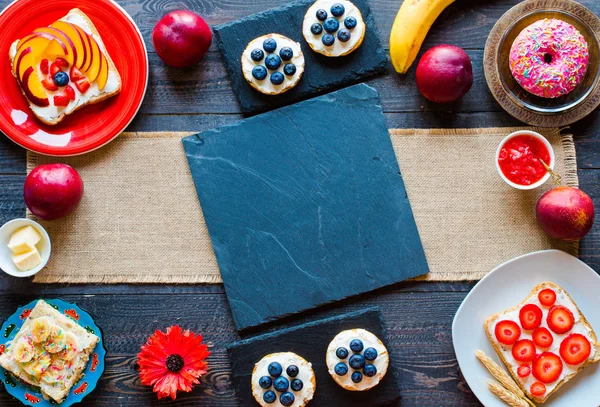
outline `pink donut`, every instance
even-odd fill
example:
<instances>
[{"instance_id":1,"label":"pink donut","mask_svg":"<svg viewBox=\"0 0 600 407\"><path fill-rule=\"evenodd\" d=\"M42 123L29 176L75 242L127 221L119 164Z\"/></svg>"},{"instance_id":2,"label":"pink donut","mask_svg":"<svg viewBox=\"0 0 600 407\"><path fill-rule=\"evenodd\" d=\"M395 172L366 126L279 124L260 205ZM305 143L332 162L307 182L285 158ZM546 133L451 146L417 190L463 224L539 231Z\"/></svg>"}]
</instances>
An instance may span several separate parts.
<instances>
[{"instance_id":1,"label":"pink donut","mask_svg":"<svg viewBox=\"0 0 600 407\"><path fill-rule=\"evenodd\" d=\"M524 29L515 40L511 48L509 62L512 75L525 90L537 96L545 98L556 98L572 92L584 78L587 69L589 58L588 44L585 39L575 27L561 20L555 19L545 19L536 22Z\"/></svg>"}]
</instances>

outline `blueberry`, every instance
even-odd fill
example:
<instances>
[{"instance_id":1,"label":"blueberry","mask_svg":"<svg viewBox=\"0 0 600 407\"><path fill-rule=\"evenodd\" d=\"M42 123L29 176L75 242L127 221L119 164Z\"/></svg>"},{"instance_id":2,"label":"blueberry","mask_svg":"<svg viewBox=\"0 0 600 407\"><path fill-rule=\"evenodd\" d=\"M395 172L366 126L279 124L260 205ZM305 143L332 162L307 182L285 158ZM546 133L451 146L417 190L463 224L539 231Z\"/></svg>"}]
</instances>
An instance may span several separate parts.
<instances>
[{"instance_id":1,"label":"blueberry","mask_svg":"<svg viewBox=\"0 0 600 407\"><path fill-rule=\"evenodd\" d=\"M364 346L362 341L358 339L355 339L350 342L350 349L354 352L360 352L363 350Z\"/></svg>"},{"instance_id":2,"label":"blueberry","mask_svg":"<svg viewBox=\"0 0 600 407\"><path fill-rule=\"evenodd\" d=\"M291 386L290 384L292 390L296 392L302 390L303 386L303 382L299 379L294 379L293 381L292 379Z\"/></svg>"},{"instance_id":3,"label":"blueberry","mask_svg":"<svg viewBox=\"0 0 600 407\"><path fill-rule=\"evenodd\" d=\"M378 352L374 348L370 347L366 349L365 348L364 355L365 359L370 361L374 361L377 357L378 356Z\"/></svg>"},{"instance_id":4,"label":"blueberry","mask_svg":"<svg viewBox=\"0 0 600 407\"><path fill-rule=\"evenodd\" d=\"M336 375L340 376L344 376L346 375L348 371L348 367L345 363L341 362L334 367L334 371Z\"/></svg>"},{"instance_id":5,"label":"blueberry","mask_svg":"<svg viewBox=\"0 0 600 407\"><path fill-rule=\"evenodd\" d=\"M277 362L273 362L269 364L268 369L268 373L273 377L280 377L283 371L281 364L280 364Z\"/></svg>"},{"instance_id":6,"label":"blueberry","mask_svg":"<svg viewBox=\"0 0 600 407\"><path fill-rule=\"evenodd\" d=\"M351 368L357 370L362 369L365 365L365 359L362 355L358 354L356 354L351 356L349 360L349 364Z\"/></svg>"},{"instance_id":7,"label":"blueberry","mask_svg":"<svg viewBox=\"0 0 600 407\"><path fill-rule=\"evenodd\" d=\"M322 37L322 41L324 45L329 46L333 45L335 41L335 37L333 35L329 34L324 34Z\"/></svg>"},{"instance_id":8,"label":"blueberry","mask_svg":"<svg viewBox=\"0 0 600 407\"><path fill-rule=\"evenodd\" d=\"M271 377L267 376L264 376L259 379L259 384L261 388L265 389L269 389L272 385L273 382L272 381Z\"/></svg>"},{"instance_id":9,"label":"blueberry","mask_svg":"<svg viewBox=\"0 0 600 407\"><path fill-rule=\"evenodd\" d=\"M275 402L277 398L276 393L270 390L266 392L265 392L263 396L263 399L266 403L271 404Z\"/></svg>"},{"instance_id":10,"label":"blueberry","mask_svg":"<svg viewBox=\"0 0 600 407\"><path fill-rule=\"evenodd\" d=\"M323 30L323 26L319 23L314 23L311 27L311 32L315 35L321 34Z\"/></svg>"},{"instance_id":11,"label":"blueberry","mask_svg":"<svg viewBox=\"0 0 600 407\"><path fill-rule=\"evenodd\" d=\"M258 49L254 49L251 53L251 58L252 60L257 62L262 60L264 58L264 54L263 50L256 48Z\"/></svg>"},{"instance_id":12,"label":"blueberry","mask_svg":"<svg viewBox=\"0 0 600 407\"><path fill-rule=\"evenodd\" d=\"M326 10L322 9L320 9L316 11L316 16L319 21L323 21L327 19L328 15Z\"/></svg>"},{"instance_id":13,"label":"blueberry","mask_svg":"<svg viewBox=\"0 0 600 407\"><path fill-rule=\"evenodd\" d=\"M265 79L267 75L267 71L265 67L261 65L257 66L255 66L252 70L252 74L255 79L259 80L263 80Z\"/></svg>"},{"instance_id":14,"label":"blueberry","mask_svg":"<svg viewBox=\"0 0 600 407\"><path fill-rule=\"evenodd\" d=\"M364 375L368 377L373 377L376 375L377 371L376 367L375 366L371 364L366 364L363 370Z\"/></svg>"},{"instance_id":15,"label":"blueberry","mask_svg":"<svg viewBox=\"0 0 600 407\"><path fill-rule=\"evenodd\" d=\"M357 25L357 21L355 17L349 16L344 20L344 24L346 28L351 29L356 27Z\"/></svg>"},{"instance_id":16,"label":"blueberry","mask_svg":"<svg viewBox=\"0 0 600 407\"><path fill-rule=\"evenodd\" d=\"M281 394L280 399L281 404L284 406L291 406L293 405L295 401L295 397L292 393L288 392Z\"/></svg>"},{"instance_id":17,"label":"blueberry","mask_svg":"<svg viewBox=\"0 0 600 407\"><path fill-rule=\"evenodd\" d=\"M323 24L324 29L329 33L333 33L337 31L339 28L339 21L335 18L330 18L326 20L325 20Z\"/></svg>"},{"instance_id":18,"label":"blueberry","mask_svg":"<svg viewBox=\"0 0 600 407\"><path fill-rule=\"evenodd\" d=\"M286 378L282 376L276 378L273 382L273 386L276 391L280 392L284 392L288 390L289 386L289 380Z\"/></svg>"},{"instance_id":19,"label":"blueberry","mask_svg":"<svg viewBox=\"0 0 600 407\"><path fill-rule=\"evenodd\" d=\"M66 86L69 82L69 78L68 74L62 71L58 71L54 76L54 81L57 86L61 87Z\"/></svg>"},{"instance_id":20,"label":"blueberry","mask_svg":"<svg viewBox=\"0 0 600 407\"><path fill-rule=\"evenodd\" d=\"M282 73L280 72L275 72L271 75L270 80L274 85L281 85L284 81L284 77Z\"/></svg>"},{"instance_id":21,"label":"blueberry","mask_svg":"<svg viewBox=\"0 0 600 407\"><path fill-rule=\"evenodd\" d=\"M363 377L363 375L359 372L353 372L351 376L351 380L355 383L359 383L362 381Z\"/></svg>"},{"instance_id":22,"label":"blueberry","mask_svg":"<svg viewBox=\"0 0 600 407\"><path fill-rule=\"evenodd\" d=\"M351 34L347 29L342 29L338 31L337 35L338 39L342 42L346 42L350 40Z\"/></svg>"},{"instance_id":23,"label":"blueberry","mask_svg":"<svg viewBox=\"0 0 600 407\"><path fill-rule=\"evenodd\" d=\"M281 48L279 54L282 60L287 61L291 60L294 54L293 55L293 50L289 47L283 47L285 48Z\"/></svg>"},{"instance_id":24,"label":"blueberry","mask_svg":"<svg viewBox=\"0 0 600 407\"><path fill-rule=\"evenodd\" d=\"M345 10L345 8L342 4L338 3L335 3L331 8L331 12L333 16L340 17L344 14Z\"/></svg>"},{"instance_id":25,"label":"blueberry","mask_svg":"<svg viewBox=\"0 0 600 407\"><path fill-rule=\"evenodd\" d=\"M299 368L295 365L290 365L286 370L288 376L293 378L297 376L299 373Z\"/></svg>"},{"instance_id":26,"label":"blueberry","mask_svg":"<svg viewBox=\"0 0 600 407\"><path fill-rule=\"evenodd\" d=\"M344 347L339 347L336 351L336 355L339 359L343 359L342 360L347 358L349 353L347 349Z\"/></svg>"},{"instance_id":27,"label":"blueberry","mask_svg":"<svg viewBox=\"0 0 600 407\"><path fill-rule=\"evenodd\" d=\"M265 59L265 64L268 69L273 70L277 70L281 65L281 60L279 56L274 54L269 54Z\"/></svg>"},{"instance_id":28,"label":"blueberry","mask_svg":"<svg viewBox=\"0 0 600 407\"><path fill-rule=\"evenodd\" d=\"M274 39L270 38L267 39L263 41L263 48L266 52L270 53L275 51L277 47L277 43Z\"/></svg>"},{"instance_id":29,"label":"blueberry","mask_svg":"<svg viewBox=\"0 0 600 407\"><path fill-rule=\"evenodd\" d=\"M284 66L284 73L289 76L293 76L296 72L296 66L293 64L289 63Z\"/></svg>"},{"instance_id":30,"label":"blueberry","mask_svg":"<svg viewBox=\"0 0 600 407\"><path fill-rule=\"evenodd\" d=\"M343 362L339 362L333 369L333 370L337 376L346 376L346 373L348 373L348 365Z\"/></svg>"}]
</instances>

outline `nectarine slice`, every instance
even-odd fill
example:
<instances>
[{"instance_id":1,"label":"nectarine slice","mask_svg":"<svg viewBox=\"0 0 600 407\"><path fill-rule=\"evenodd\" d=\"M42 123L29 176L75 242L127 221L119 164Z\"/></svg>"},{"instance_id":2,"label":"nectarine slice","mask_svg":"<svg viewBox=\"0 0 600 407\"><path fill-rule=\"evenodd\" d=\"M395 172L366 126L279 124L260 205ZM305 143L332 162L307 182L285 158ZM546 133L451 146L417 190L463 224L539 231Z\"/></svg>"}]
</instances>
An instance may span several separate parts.
<instances>
[{"instance_id":1,"label":"nectarine slice","mask_svg":"<svg viewBox=\"0 0 600 407\"><path fill-rule=\"evenodd\" d=\"M108 66L108 62L106 58L102 52L101 55L101 65L97 79L98 87L98 88L101 92L105 87L108 80L109 69Z\"/></svg>"},{"instance_id":2,"label":"nectarine slice","mask_svg":"<svg viewBox=\"0 0 600 407\"><path fill-rule=\"evenodd\" d=\"M35 74L34 67L30 65L24 73L23 79L18 81L21 83L19 83L28 100L35 105L42 107L49 106L49 101L45 90L39 79Z\"/></svg>"},{"instance_id":3,"label":"nectarine slice","mask_svg":"<svg viewBox=\"0 0 600 407\"><path fill-rule=\"evenodd\" d=\"M50 26L62 32L71 40L74 45L76 52L76 59L74 65L79 68L86 63L87 57L87 46L83 44L88 40L80 34L82 33L77 30L76 26L66 22L62 21L56 21Z\"/></svg>"},{"instance_id":4,"label":"nectarine slice","mask_svg":"<svg viewBox=\"0 0 600 407\"><path fill-rule=\"evenodd\" d=\"M92 39L81 27L74 25L74 26L79 33L83 41L86 52L86 59L80 69L81 72L86 72L92 64L94 55L93 56L92 43L91 43Z\"/></svg>"},{"instance_id":5,"label":"nectarine slice","mask_svg":"<svg viewBox=\"0 0 600 407\"><path fill-rule=\"evenodd\" d=\"M68 61L71 66L75 62L77 55L77 51L73 42L65 33L58 29L51 27L44 27L34 30L34 33L45 33L55 37L55 41L50 43L44 54L44 58L51 60L53 60L60 57Z\"/></svg>"},{"instance_id":6,"label":"nectarine slice","mask_svg":"<svg viewBox=\"0 0 600 407\"><path fill-rule=\"evenodd\" d=\"M101 66L103 56L101 51L95 39L91 35L87 37L89 38L92 46L92 54L91 63L87 71L83 73L88 77L89 82L94 82L98 76Z\"/></svg>"}]
</instances>

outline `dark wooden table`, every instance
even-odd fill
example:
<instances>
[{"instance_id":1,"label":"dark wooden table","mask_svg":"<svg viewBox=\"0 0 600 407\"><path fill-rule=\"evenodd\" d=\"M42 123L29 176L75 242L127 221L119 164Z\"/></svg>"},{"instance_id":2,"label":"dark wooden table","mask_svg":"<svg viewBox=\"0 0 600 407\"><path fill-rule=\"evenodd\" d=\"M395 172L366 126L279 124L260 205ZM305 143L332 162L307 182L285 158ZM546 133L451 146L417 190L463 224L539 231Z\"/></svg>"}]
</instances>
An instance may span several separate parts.
<instances>
[{"instance_id":1,"label":"dark wooden table","mask_svg":"<svg viewBox=\"0 0 600 407\"><path fill-rule=\"evenodd\" d=\"M230 381L230 366L224 346L240 337L234 328L222 285L177 286L173 285L40 285L0 275L0 319L8 316L20 305L40 297L59 297L76 303L90 312L103 330L108 353L105 373L95 393L86 399L84 406L237 406L238 402ZM289 320L265 330L375 305L382 308L393 362L400 376L402 406L481 406L461 376L452 346L451 325L454 314L474 283L406 283ZM148 92L140 113L128 130L135 131L177 130L200 131L239 120L241 115L223 64L214 45L197 68L183 70L166 68L153 51L150 38L153 25L169 10L186 7L204 16L211 25L225 22L282 4L285 0L118 0L140 27L148 46L151 71ZM501 110L487 89L482 68L483 49L489 32L500 16L519 0L459 0L441 15L427 38L424 49L445 42L465 48L474 62L474 88L458 103L447 105L432 105L421 97L414 83L414 69L403 77L391 73L368 82L380 92L389 127L408 128L512 126L520 124ZM135 367L136 354L140 346L155 329L164 328L175 323L202 333L211 349L209 374L191 394L181 394L177 402L165 401L159 403L150 389L141 385ZM22 191L25 174L25 152L3 136L0 140L0 223L25 215ZM581 187L600 204L600 113L594 112L586 120L571 127L576 140ZM390 29L401 0L370 0L383 39L387 47ZM600 223L582 243L580 259L600 271ZM0 406L19 406L5 391L0 390ZM600 16L600 1L582 0L584 4ZM0 0L0 6L4 8L11 0ZM455 249L460 250L461 242L457 240Z\"/></svg>"}]
</instances>

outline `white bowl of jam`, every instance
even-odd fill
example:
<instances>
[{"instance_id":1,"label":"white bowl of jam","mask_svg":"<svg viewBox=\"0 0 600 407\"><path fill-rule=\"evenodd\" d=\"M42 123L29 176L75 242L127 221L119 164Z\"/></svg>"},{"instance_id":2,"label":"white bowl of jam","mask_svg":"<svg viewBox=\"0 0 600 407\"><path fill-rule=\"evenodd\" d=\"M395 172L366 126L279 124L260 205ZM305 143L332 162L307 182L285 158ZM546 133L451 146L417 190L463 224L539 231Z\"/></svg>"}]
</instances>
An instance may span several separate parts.
<instances>
[{"instance_id":1,"label":"white bowl of jam","mask_svg":"<svg viewBox=\"0 0 600 407\"><path fill-rule=\"evenodd\" d=\"M551 169L554 169L555 163L555 156L553 148L546 138L537 132L522 130L510 134L499 144L496 155L496 164L499 175L507 184L517 189L524 190L529 190L537 188L546 182L551 176L544 163Z\"/></svg>"}]
</instances>

